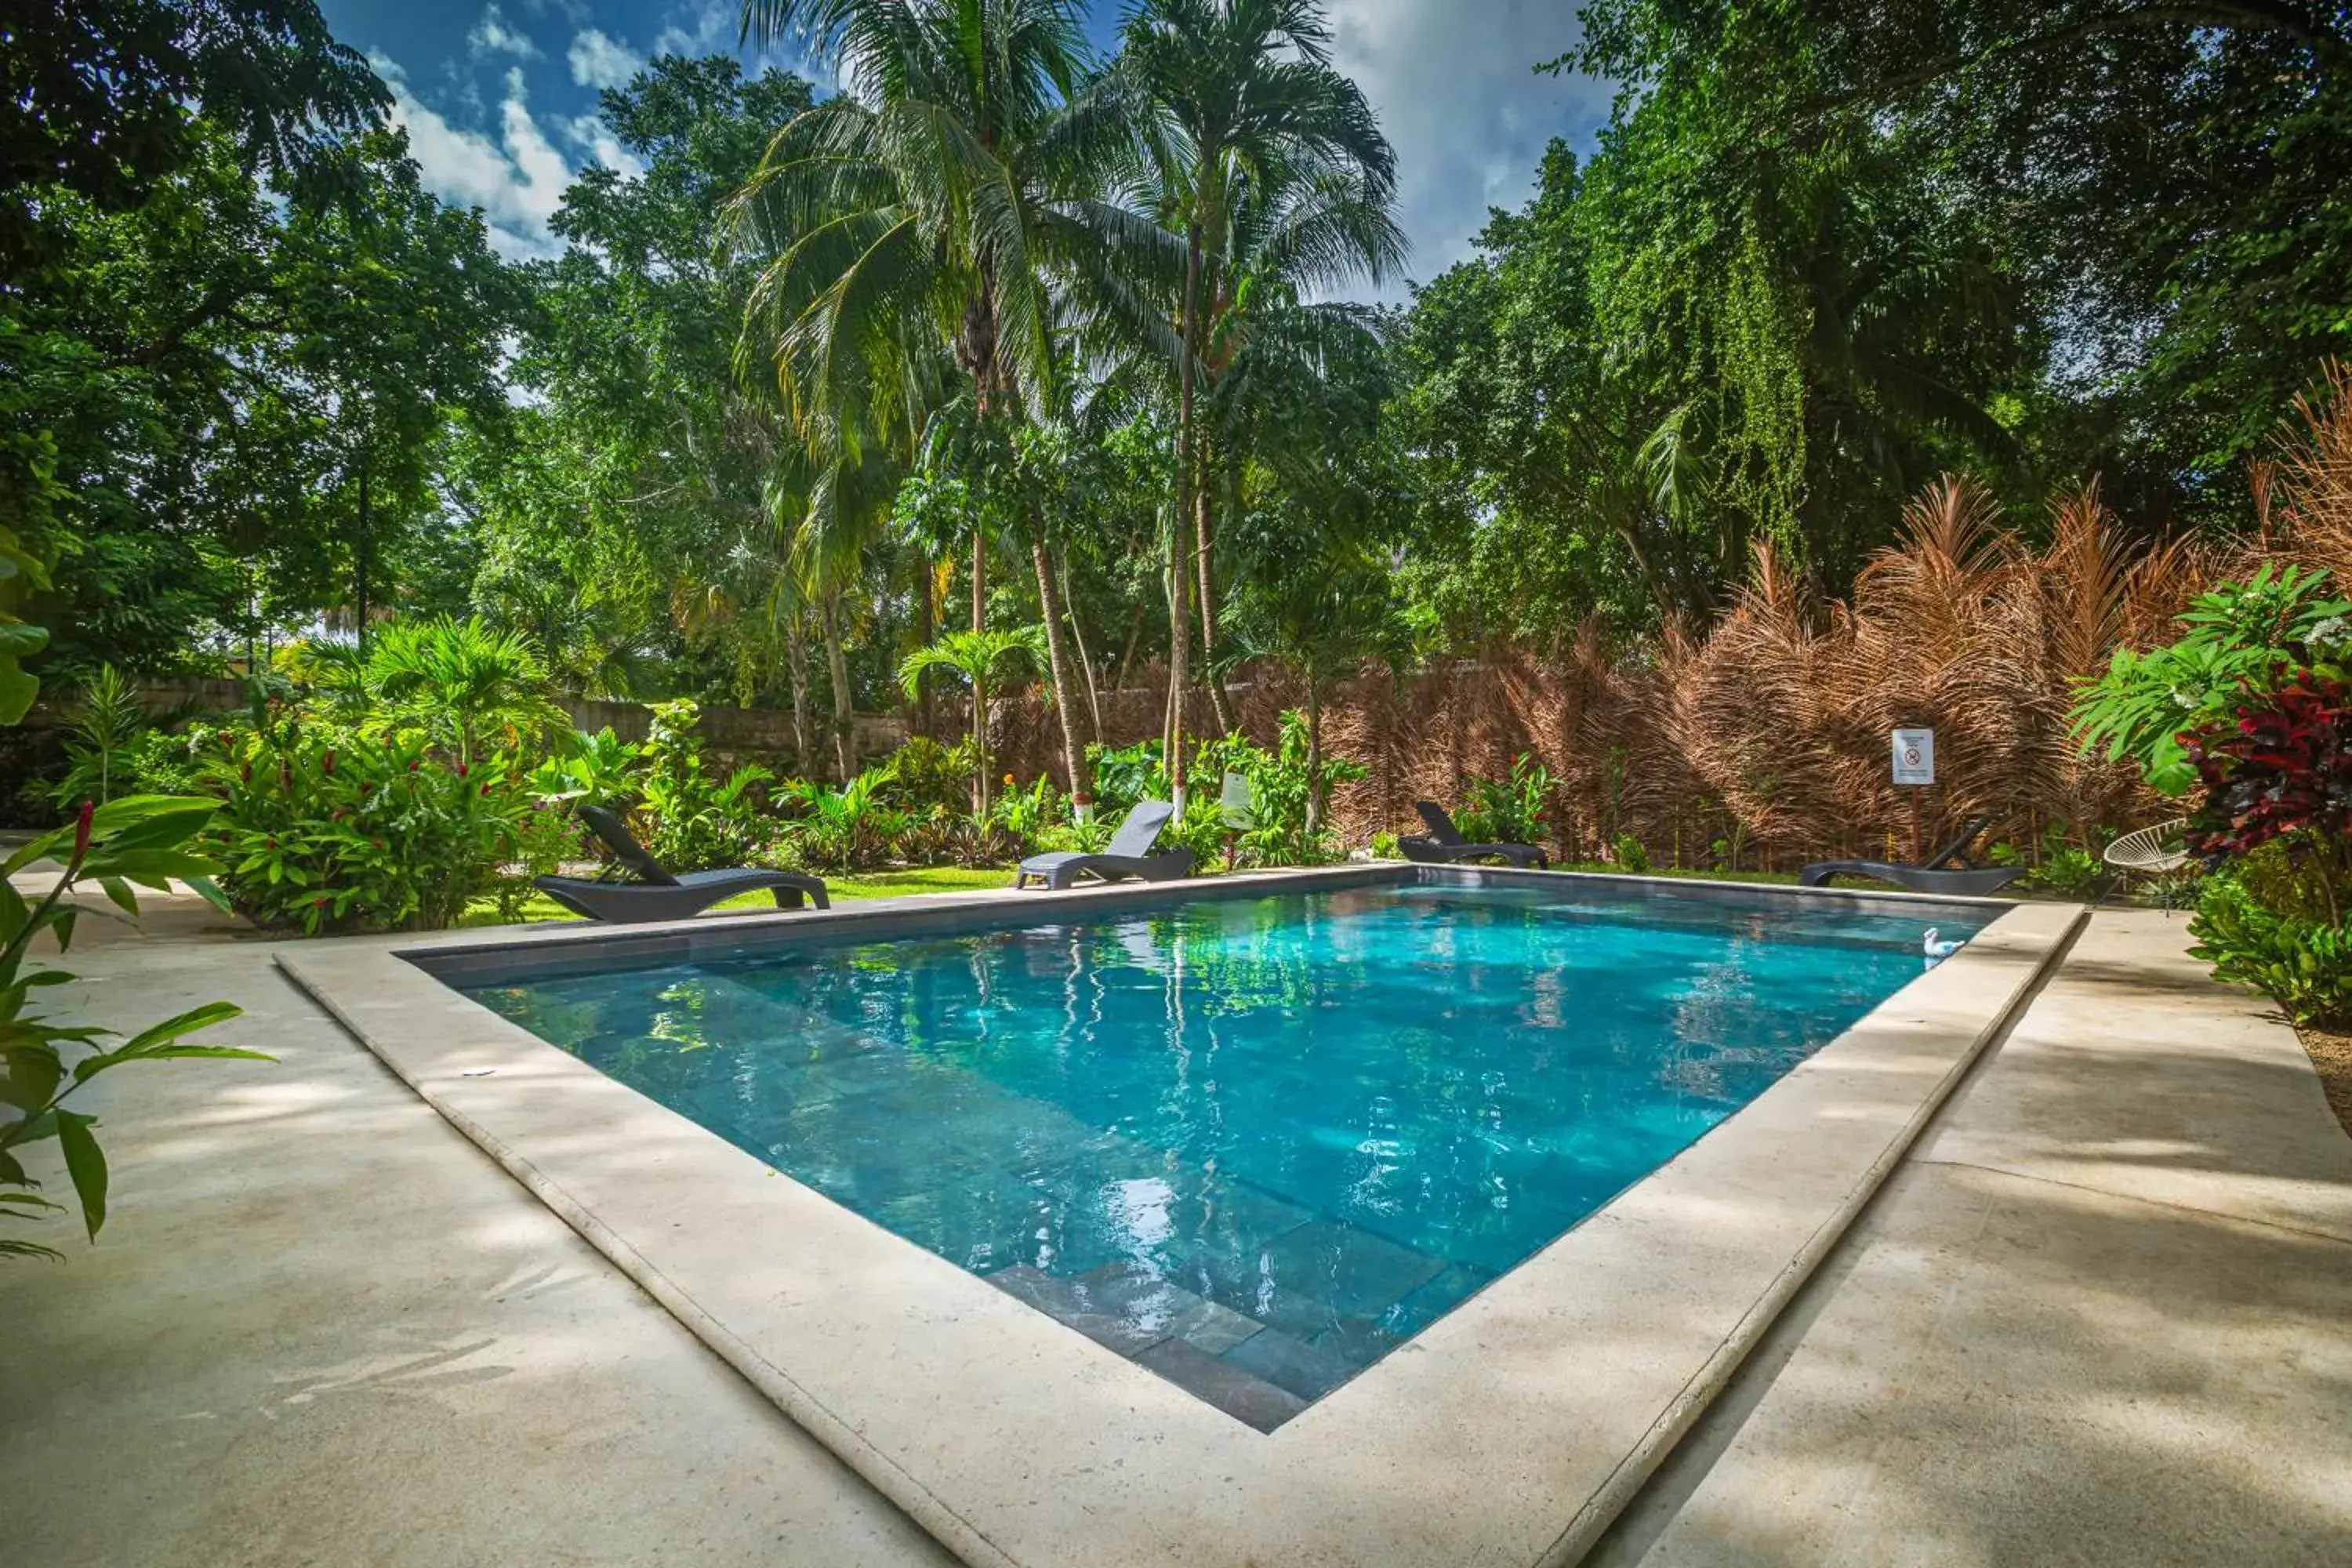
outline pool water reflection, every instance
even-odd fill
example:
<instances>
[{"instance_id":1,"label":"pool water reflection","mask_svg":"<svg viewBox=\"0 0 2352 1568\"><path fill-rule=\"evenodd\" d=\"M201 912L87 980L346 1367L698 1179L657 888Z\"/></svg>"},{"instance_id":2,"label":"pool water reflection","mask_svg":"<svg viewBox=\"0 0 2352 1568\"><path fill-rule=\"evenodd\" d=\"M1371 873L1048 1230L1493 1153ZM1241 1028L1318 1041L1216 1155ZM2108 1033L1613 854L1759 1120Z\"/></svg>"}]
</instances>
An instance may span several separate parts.
<instances>
[{"instance_id":1,"label":"pool water reflection","mask_svg":"<svg viewBox=\"0 0 2352 1568\"><path fill-rule=\"evenodd\" d=\"M1264 1429L1272 1427L1379 1358L1665 1162L1920 972L1922 919L1802 904L1664 897L1605 904L1527 889L1417 886L1196 901L1045 923L873 941L819 940L756 957L466 987L476 999L875 1222L967 1268ZM1949 938L1981 929L1939 906L1931 917Z\"/></svg>"}]
</instances>

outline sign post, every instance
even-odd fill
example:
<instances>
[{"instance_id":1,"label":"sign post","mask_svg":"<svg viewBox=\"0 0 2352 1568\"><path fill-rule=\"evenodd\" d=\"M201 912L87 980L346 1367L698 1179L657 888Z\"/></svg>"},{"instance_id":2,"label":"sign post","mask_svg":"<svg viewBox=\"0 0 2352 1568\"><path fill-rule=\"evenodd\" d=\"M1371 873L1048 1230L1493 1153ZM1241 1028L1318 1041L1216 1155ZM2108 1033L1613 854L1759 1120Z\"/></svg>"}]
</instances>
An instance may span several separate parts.
<instances>
[{"instance_id":1,"label":"sign post","mask_svg":"<svg viewBox=\"0 0 2352 1568\"><path fill-rule=\"evenodd\" d=\"M1892 779L1894 785L1910 790L1911 841L1911 863L1917 865L1923 853L1920 815L1920 791L1935 784L1935 763L1934 731L1923 728L1903 728L1891 731Z\"/></svg>"}]
</instances>

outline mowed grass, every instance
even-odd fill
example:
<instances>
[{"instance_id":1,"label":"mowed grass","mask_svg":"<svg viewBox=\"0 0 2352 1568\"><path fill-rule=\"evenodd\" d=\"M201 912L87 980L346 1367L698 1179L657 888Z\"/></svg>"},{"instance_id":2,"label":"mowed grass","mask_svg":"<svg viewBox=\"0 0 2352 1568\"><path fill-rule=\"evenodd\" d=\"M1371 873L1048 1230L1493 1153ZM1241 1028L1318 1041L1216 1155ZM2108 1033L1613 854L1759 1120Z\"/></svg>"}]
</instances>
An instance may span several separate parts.
<instances>
[{"instance_id":1,"label":"mowed grass","mask_svg":"<svg viewBox=\"0 0 2352 1568\"><path fill-rule=\"evenodd\" d=\"M825 877L828 892L835 900L866 900L920 894L1008 888L1013 873L1010 868L925 867ZM524 903L520 918L525 922L573 920L580 918L544 896L534 892ZM475 900L458 923L466 928L503 924L494 898ZM772 896L762 890L722 901L708 912L751 911L774 909Z\"/></svg>"}]
</instances>

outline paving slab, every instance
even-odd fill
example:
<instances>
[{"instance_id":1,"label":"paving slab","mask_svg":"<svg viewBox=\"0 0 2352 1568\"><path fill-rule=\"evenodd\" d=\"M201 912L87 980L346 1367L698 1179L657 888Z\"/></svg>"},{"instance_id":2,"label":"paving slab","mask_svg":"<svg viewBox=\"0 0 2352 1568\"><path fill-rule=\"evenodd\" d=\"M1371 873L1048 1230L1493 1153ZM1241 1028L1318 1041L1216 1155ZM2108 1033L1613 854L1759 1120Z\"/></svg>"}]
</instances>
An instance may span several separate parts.
<instances>
[{"instance_id":1,"label":"paving slab","mask_svg":"<svg viewBox=\"0 0 2352 1568\"><path fill-rule=\"evenodd\" d=\"M40 1227L68 1262L1 1264L0 1471L10 1479L5 1562L50 1568L276 1564L745 1563L940 1565L953 1560L425 1105L271 968L269 943L228 939L219 921L189 898L152 904L152 942L89 919L72 954L93 1016L120 1026L223 996L248 1010L221 1035L277 1054L279 1064L177 1062L108 1074L87 1091L115 1168L112 1216L95 1247L61 1224Z\"/></svg>"},{"instance_id":2,"label":"paving slab","mask_svg":"<svg viewBox=\"0 0 2352 1568\"><path fill-rule=\"evenodd\" d=\"M2212 984L2187 955L2183 921L2150 912L2101 912L2011 1037L1984 1062L1823 1268L1596 1551L1592 1562L1657 1568L2010 1564L2339 1565L2352 1558L2352 1142L2334 1121L2294 1034L2258 1000Z\"/></svg>"}]
</instances>

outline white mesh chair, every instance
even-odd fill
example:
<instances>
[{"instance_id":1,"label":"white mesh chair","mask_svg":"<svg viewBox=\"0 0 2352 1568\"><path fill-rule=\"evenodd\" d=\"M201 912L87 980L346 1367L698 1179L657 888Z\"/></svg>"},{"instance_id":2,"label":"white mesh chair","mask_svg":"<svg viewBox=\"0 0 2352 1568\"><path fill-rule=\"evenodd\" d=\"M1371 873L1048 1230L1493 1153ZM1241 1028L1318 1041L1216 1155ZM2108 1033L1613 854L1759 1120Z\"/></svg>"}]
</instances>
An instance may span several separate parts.
<instances>
[{"instance_id":1,"label":"white mesh chair","mask_svg":"<svg viewBox=\"0 0 2352 1568\"><path fill-rule=\"evenodd\" d=\"M2184 831L2190 819L2179 816L2126 835L2110 843L2103 853L2103 860L2116 874L2148 876L2157 879L2164 909L2170 910L2176 874L2189 866L2194 858L2185 843Z\"/></svg>"}]
</instances>

